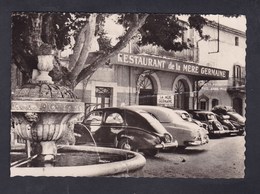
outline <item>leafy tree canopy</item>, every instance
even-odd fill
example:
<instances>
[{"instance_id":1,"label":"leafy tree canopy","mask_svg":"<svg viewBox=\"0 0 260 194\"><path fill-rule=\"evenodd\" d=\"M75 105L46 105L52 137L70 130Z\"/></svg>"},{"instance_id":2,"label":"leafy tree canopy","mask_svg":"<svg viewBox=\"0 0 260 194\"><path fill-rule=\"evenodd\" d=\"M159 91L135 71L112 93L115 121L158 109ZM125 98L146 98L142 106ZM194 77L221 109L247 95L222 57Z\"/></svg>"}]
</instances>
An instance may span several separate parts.
<instances>
[{"instance_id":1,"label":"leafy tree canopy","mask_svg":"<svg viewBox=\"0 0 260 194\"><path fill-rule=\"evenodd\" d=\"M55 66L51 74L55 82L73 87L82 80L88 78L102 65L112 56L116 54L126 46L128 42L138 34L140 38L137 43L140 45L145 45L150 44L159 46L168 51L180 51L191 47L190 43L179 41L187 27L194 28L199 32L200 36L205 38L202 32L202 27L206 24L206 20L199 15L190 15L186 26L178 19L178 15L166 14L134 14L130 13L124 14L118 14L117 23L123 26L126 31L122 35L118 37L118 41L116 45L111 45L111 39L104 28L106 19L112 14L67 13L33 13L17 12L12 15L12 60L28 79L31 75L32 69L35 69L37 65L37 57L40 45L44 43L51 45L54 49L59 50L69 47L74 51L68 68L61 66L57 57L56 58ZM100 50L89 62L89 56L91 40L96 37L99 45Z\"/></svg>"}]
</instances>

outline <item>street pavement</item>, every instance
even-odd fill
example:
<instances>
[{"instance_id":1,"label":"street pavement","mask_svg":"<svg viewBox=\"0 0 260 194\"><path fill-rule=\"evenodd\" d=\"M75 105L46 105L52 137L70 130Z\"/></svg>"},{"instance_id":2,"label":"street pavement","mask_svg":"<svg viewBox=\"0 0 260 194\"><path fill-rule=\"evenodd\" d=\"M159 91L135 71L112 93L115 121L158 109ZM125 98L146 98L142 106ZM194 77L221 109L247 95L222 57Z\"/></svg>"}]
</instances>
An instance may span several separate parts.
<instances>
[{"instance_id":1,"label":"street pavement","mask_svg":"<svg viewBox=\"0 0 260 194\"><path fill-rule=\"evenodd\" d=\"M245 168L244 166L245 154L244 156L245 148L245 141L244 136L233 136L229 137L223 137L215 139L210 139L210 141L207 145L186 148L183 152L179 153L169 151L160 153L154 157L146 158L147 162L145 166L142 171L141 177L160 177L183 178L244 178L244 172Z\"/></svg>"}]
</instances>

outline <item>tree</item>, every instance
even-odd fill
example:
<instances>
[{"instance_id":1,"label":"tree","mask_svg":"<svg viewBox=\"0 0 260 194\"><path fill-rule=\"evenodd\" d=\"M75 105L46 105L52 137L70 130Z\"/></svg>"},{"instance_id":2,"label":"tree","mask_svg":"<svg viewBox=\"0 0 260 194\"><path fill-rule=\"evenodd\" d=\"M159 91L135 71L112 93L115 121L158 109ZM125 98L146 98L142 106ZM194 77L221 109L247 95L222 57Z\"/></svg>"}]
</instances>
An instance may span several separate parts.
<instances>
[{"instance_id":1,"label":"tree","mask_svg":"<svg viewBox=\"0 0 260 194\"><path fill-rule=\"evenodd\" d=\"M57 50L62 50L68 46L72 47L73 53L68 68L60 65L58 57L56 57L54 68L50 73L55 82L74 88L78 83L84 79L89 79L93 73L113 56L120 52L137 33L140 35L139 45L151 44L160 46L167 51L171 50L176 51L180 51L184 49L188 49L191 45L189 43L175 40L182 37L183 32L188 29L181 23L176 15L168 14L134 14L130 13L126 14L118 14L118 19L117 23L124 26L125 32L122 36L118 37L119 41L116 45L112 46L108 35L104 29L105 18L110 14L82 13L23 13L19 12L12 15L12 59L23 74L29 80L32 73L32 69L36 68L38 62L37 57L38 52L41 45L46 44ZM188 21L190 27L197 29L201 37L203 37L202 28L206 23L205 19L199 15L191 15ZM89 56L92 40L98 36L98 40L100 51L90 58ZM75 39L75 44L72 46L72 35Z\"/></svg>"}]
</instances>

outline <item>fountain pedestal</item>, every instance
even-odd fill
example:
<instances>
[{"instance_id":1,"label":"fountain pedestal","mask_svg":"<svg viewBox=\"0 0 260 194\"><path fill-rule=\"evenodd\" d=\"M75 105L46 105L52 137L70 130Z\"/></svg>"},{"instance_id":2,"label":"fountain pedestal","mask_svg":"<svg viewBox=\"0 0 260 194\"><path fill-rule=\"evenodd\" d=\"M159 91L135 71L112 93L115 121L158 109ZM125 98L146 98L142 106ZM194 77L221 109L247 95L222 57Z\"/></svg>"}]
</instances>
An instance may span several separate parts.
<instances>
[{"instance_id":1,"label":"fountain pedestal","mask_svg":"<svg viewBox=\"0 0 260 194\"><path fill-rule=\"evenodd\" d=\"M13 123L14 128L17 134L22 138L30 141L32 149L31 155L38 155L39 163L43 163L41 165L45 162L49 166L54 160L57 153L56 141L63 135L69 125L73 124L77 119L77 117L83 116L84 110L84 103L75 101L76 98L72 92L68 89L51 84L41 83L36 84L29 84L25 86L20 90L17 90L11 103L11 107ZM57 98L47 98L47 96L54 96L54 90Z\"/></svg>"}]
</instances>

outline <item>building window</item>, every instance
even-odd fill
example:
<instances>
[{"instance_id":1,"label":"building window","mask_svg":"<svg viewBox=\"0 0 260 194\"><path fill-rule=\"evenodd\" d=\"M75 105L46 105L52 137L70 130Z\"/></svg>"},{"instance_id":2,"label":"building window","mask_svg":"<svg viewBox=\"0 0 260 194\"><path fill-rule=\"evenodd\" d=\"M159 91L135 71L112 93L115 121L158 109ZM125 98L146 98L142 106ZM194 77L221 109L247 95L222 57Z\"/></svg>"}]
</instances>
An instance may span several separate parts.
<instances>
[{"instance_id":1,"label":"building window","mask_svg":"<svg viewBox=\"0 0 260 194\"><path fill-rule=\"evenodd\" d=\"M217 106L219 104L219 100L217 99L212 99L212 107Z\"/></svg>"},{"instance_id":2,"label":"building window","mask_svg":"<svg viewBox=\"0 0 260 194\"><path fill-rule=\"evenodd\" d=\"M245 67L241 67L240 65L234 65L233 70L233 86L238 86L245 85L245 80L246 72Z\"/></svg>"},{"instance_id":3,"label":"building window","mask_svg":"<svg viewBox=\"0 0 260 194\"><path fill-rule=\"evenodd\" d=\"M239 37L235 37L235 46L239 46Z\"/></svg>"},{"instance_id":4,"label":"building window","mask_svg":"<svg viewBox=\"0 0 260 194\"><path fill-rule=\"evenodd\" d=\"M239 78L240 79L242 74L241 67L240 65L234 65L233 73L233 77L235 78Z\"/></svg>"},{"instance_id":5,"label":"building window","mask_svg":"<svg viewBox=\"0 0 260 194\"><path fill-rule=\"evenodd\" d=\"M200 104L199 102L200 107L198 107L202 110L207 110L207 100L203 98L204 99L200 99Z\"/></svg>"},{"instance_id":6,"label":"building window","mask_svg":"<svg viewBox=\"0 0 260 194\"><path fill-rule=\"evenodd\" d=\"M96 87L96 104L97 104L99 108L110 107L111 105L112 88L106 87Z\"/></svg>"},{"instance_id":7,"label":"building window","mask_svg":"<svg viewBox=\"0 0 260 194\"><path fill-rule=\"evenodd\" d=\"M206 110L206 101L200 101L200 109L202 110Z\"/></svg>"}]
</instances>

